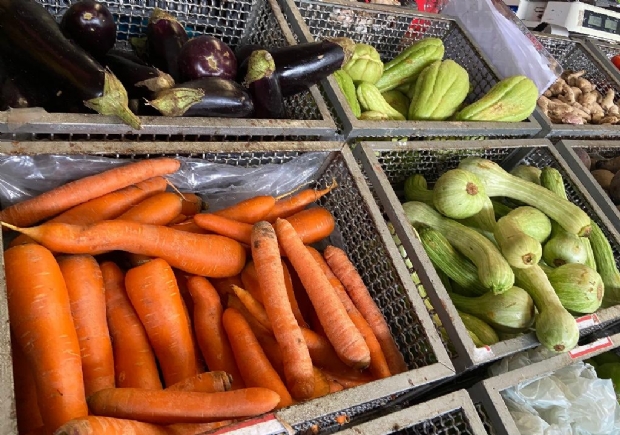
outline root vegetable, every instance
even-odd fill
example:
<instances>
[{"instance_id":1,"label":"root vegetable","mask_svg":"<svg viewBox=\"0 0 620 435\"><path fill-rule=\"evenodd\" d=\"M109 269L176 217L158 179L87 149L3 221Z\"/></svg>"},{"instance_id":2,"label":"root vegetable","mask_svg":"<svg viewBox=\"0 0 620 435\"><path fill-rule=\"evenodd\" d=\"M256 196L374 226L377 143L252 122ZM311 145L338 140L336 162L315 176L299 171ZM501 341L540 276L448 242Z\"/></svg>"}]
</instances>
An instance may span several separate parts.
<instances>
[{"instance_id":1,"label":"root vegetable","mask_svg":"<svg viewBox=\"0 0 620 435\"><path fill-rule=\"evenodd\" d=\"M604 169L597 169L591 172L591 173L594 178L600 185L603 190L608 190L611 182L614 176L614 173L608 170Z\"/></svg>"},{"instance_id":2,"label":"root vegetable","mask_svg":"<svg viewBox=\"0 0 620 435\"><path fill-rule=\"evenodd\" d=\"M614 104L615 93L614 89L610 88L605 95L600 105L601 106L603 110L608 111Z\"/></svg>"},{"instance_id":3,"label":"root vegetable","mask_svg":"<svg viewBox=\"0 0 620 435\"><path fill-rule=\"evenodd\" d=\"M605 116L605 117L601 119L600 124L615 124L620 121L620 117L619 117L611 115L609 116Z\"/></svg>"}]
</instances>

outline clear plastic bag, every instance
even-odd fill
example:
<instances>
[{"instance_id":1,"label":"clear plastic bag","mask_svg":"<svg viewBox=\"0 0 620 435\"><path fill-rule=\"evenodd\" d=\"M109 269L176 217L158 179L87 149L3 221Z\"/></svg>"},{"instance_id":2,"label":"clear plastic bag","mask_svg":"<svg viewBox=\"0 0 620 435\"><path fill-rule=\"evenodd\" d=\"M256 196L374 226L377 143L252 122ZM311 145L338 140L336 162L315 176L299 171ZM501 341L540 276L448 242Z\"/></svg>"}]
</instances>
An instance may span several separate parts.
<instances>
[{"instance_id":1,"label":"clear plastic bag","mask_svg":"<svg viewBox=\"0 0 620 435\"><path fill-rule=\"evenodd\" d=\"M283 164L266 164L250 167L237 166L220 163L210 163L200 159L179 157L182 163L180 170L167 177L178 190L196 192L209 206L209 210L214 211L256 195L271 195L278 196L291 191L311 181L327 158L328 152L308 152L300 155ZM129 163L128 159L117 159L99 156L81 155L68 156L62 155L38 155L36 156L0 156L0 204L3 208L47 191L73 180L99 173L112 168Z\"/></svg>"}]
</instances>

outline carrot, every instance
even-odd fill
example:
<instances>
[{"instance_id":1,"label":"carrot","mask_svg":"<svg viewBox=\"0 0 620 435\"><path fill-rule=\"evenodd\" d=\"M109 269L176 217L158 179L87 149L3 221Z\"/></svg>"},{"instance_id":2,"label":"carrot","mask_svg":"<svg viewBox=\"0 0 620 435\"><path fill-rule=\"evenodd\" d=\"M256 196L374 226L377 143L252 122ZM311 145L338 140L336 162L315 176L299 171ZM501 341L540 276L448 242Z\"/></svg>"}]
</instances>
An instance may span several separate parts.
<instances>
[{"instance_id":1,"label":"carrot","mask_svg":"<svg viewBox=\"0 0 620 435\"><path fill-rule=\"evenodd\" d=\"M167 225L168 226L172 226L184 222L189 218L185 215L183 214L179 214L173 218Z\"/></svg>"},{"instance_id":2,"label":"carrot","mask_svg":"<svg viewBox=\"0 0 620 435\"><path fill-rule=\"evenodd\" d=\"M111 435L171 435L165 427L147 423L126 419L120 419L108 417L92 416L85 417L73 420L60 427L53 435L96 435L100 434Z\"/></svg>"},{"instance_id":3,"label":"carrot","mask_svg":"<svg viewBox=\"0 0 620 435\"><path fill-rule=\"evenodd\" d=\"M202 208L203 204L202 198L195 193L187 192L181 192L182 202L182 208L181 213L186 216L190 217L200 212Z\"/></svg>"},{"instance_id":4,"label":"carrot","mask_svg":"<svg viewBox=\"0 0 620 435\"><path fill-rule=\"evenodd\" d=\"M244 289L233 285L233 290L235 294L248 311L264 328L268 330L272 333L273 329L271 321L268 316L265 310L263 305L259 302L248 292Z\"/></svg>"},{"instance_id":5,"label":"carrot","mask_svg":"<svg viewBox=\"0 0 620 435\"><path fill-rule=\"evenodd\" d=\"M369 349L371 358L369 369L372 374L378 379L385 378L391 376L390 370L380 344L365 318L361 314L355 306L347 294L341 282L334 274L320 253L312 247L308 247L308 250L319 265L331 283L344 306L349 316L364 338Z\"/></svg>"},{"instance_id":6,"label":"carrot","mask_svg":"<svg viewBox=\"0 0 620 435\"><path fill-rule=\"evenodd\" d=\"M290 224L285 219L278 219L275 225L278 239L304 286L314 307L327 336L342 361L353 368L363 368L368 366L370 362L370 352L362 336L348 316L344 307L329 281Z\"/></svg>"},{"instance_id":7,"label":"carrot","mask_svg":"<svg viewBox=\"0 0 620 435\"><path fill-rule=\"evenodd\" d=\"M302 333L314 364L315 365L322 369L329 369L336 372L349 373L354 371L354 370L342 362L339 358L334 348L327 338L324 337L309 329L302 328Z\"/></svg>"},{"instance_id":8,"label":"carrot","mask_svg":"<svg viewBox=\"0 0 620 435\"><path fill-rule=\"evenodd\" d=\"M164 426L167 435L203 435L214 430L231 425L235 421L231 420L220 421L207 423L178 423Z\"/></svg>"},{"instance_id":9,"label":"carrot","mask_svg":"<svg viewBox=\"0 0 620 435\"><path fill-rule=\"evenodd\" d=\"M180 166L180 161L169 158L161 158L140 161L112 169L105 172L73 181L32 198L6 208L0 212L0 221L9 223L18 226L28 226L53 216L79 204L142 181L152 178L172 173L178 170Z\"/></svg>"},{"instance_id":10,"label":"carrot","mask_svg":"<svg viewBox=\"0 0 620 435\"><path fill-rule=\"evenodd\" d=\"M275 338L270 334L263 334L262 331L255 331L251 324L247 322L259 343L265 355L281 379L285 379L284 363L281 350Z\"/></svg>"},{"instance_id":11,"label":"carrot","mask_svg":"<svg viewBox=\"0 0 620 435\"><path fill-rule=\"evenodd\" d=\"M171 192L161 192L145 199L128 210L117 218L119 220L124 220L154 225L168 225L181 211L182 205L182 201L178 194Z\"/></svg>"},{"instance_id":12,"label":"carrot","mask_svg":"<svg viewBox=\"0 0 620 435\"><path fill-rule=\"evenodd\" d=\"M59 223L45 224L34 227L21 229L2 223L27 235L51 250L57 252L77 254L119 250L161 258L167 261L170 265L186 272L202 276L217 277L231 276L240 272L245 263L246 253L243 247L236 241L218 235L198 235L175 230L164 226L150 225L130 221L112 220L97 223L87 226L72 225Z\"/></svg>"},{"instance_id":13,"label":"carrot","mask_svg":"<svg viewBox=\"0 0 620 435\"><path fill-rule=\"evenodd\" d=\"M198 423L237 418L256 416L265 413L274 409L280 400L278 394L266 388L249 388L223 392L209 393L191 392L167 390L145 390L129 388L115 388L99 391L88 398L88 405L94 415L131 419L152 423L164 424L183 423Z\"/></svg>"},{"instance_id":14,"label":"carrot","mask_svg":"<svg viewBox=\"0 0 620 435\"><path fill-rule=\"evenodd\" d=\"M311 398L316 398L324 396L330 393L330 384L325 374L319 369L317 367L313 367L314 376L315 382L315 386L314 391Z\"/></svg>"},{"instance_id":15,"label":"carrot","mask_svg":"<svg viewBox=\"0 0 620 435\"><path fill-rule=\"evenodd\" d=\"M222 301L226 301L225 297L231 294L234 294L232 287L233 284L238 286L243 287L243 284L241 279L240 274L229 277L221 278L211 278L210 281L219 294Z\"/></svg>"},{"instance_id":16,"label":"carrot","mask_svg":"<svg viewBox=\"0 0 620 435\"><path fill-rule=\"evenodd\" d=\"M128 262L131 267L136 267L146 263L151 260L154 258L153 257L141 254L137 254L127 253L125 256ZM96 253L97 256L100 253Z\"/></svg>"},{"instance_id":17,"label":"carrot","mask_svg":"<svg viewBox=\"0 0 620 435\"><path fill-rule=\"evenodd\" d=\"M9 248L4 254L9 319L16 345L22 349L34 376L37 393L37 400L43 422L48 431L52 432L69 420L87 415L88 411L86 404L78 338L71 316L69 297L61 271L53 255L48 249L36 244L27 244Z\"/></svg>"},{"instance_id":18,"label":"carrot","mask_svg":"<svg viewBox=\"0 0 620 435\"><path fill-rule=\"evenodd\" d=\"M256 196L240 202L231 206L215 212L216 215L244 223L253 224L262 220L271 210L274 206L276 202L275 198L271 196Z\"/></svg>"},{"instance_id":19,"label":"carrot","mask_svg":"<svg viewBox=\"0 0 620 435\"><path fill-rule=\"evenodd\" d=\"M12 364L14 384L15 404L15 410L18 432L23 434L40 428L43 424L37 400L37 393L34 376L26 358L21 348L13 344L12 347Z\"/></svg>"},{"instance_id":20,"label":"carrot","mask_svg":"<svg viewBox=\"0 0 620 435\"><path fill-rule=\"evenodd\" d=\"M24 433L24 435L48 435L49 433L45 427L46 426L41 426L39 427Z\"/></svg>"},{"instance_id":21,"label":"carrot","mask_svg":"<svg viewBox=\"0 0 620 435\"><path fill-rule=\"evenodd\" d=\"M89 255L60 256L58 263L66 284L71 306L71 311L80 346L85 391L86 397L101 389L115 387L114 360L112 346L106 318L106 307L104 283L100 267L95 258Z\"/></svg>"},{"instance_id":22,"label":"carrot","mask_svg":"<svg viewBox=\"0 0 620 435\"><path fill-rule=\"evenodd\" d=\"M238 368L228 339L222 323L223 308L218 293L205 277L192 276L186 282L194 304L194 329L199 347L207 365L211 371L224 371L232 376L232 389L244 388L243 380Z\"/></svg>"},{"instance_id":23,"label":"carrot","mask_svg":"<svg viewBox=\"0 0 620 435\"><path fill-rule=\"evenodd\" d=\"M308 325L303 317L301 312L295 295L292 278L291 274L288 267L285 262L281 260L282 267L284 275L286 290L293 314L297 322L300 327L308 327Z\"/></svg>"},{"instance_id":24,"label":"carrot","mask_svg":"<svg viewBox=\"0 0 620 435\"><path fill-rule=\"evenodd\" d=\"M197 225L194 221L193 217L191 217L179 223L174 223L169 224L170 227L176 230L197 234L207 234L207 231Z\"/></svg>"},{"instance_id":25,"label":"carrot","mask_svg":"<svg viewBox=\"0 0 620 435\"><path fill-rule=\"evenodd\" d=\"M324 189L320 190L312 189L305 189L292 196L291 196L277 200L274 206L268 214L263 219L269 222L275 222L277 218L286 218L295 214L303 210L308 205L316 201L333 190L338 186L336 180L333 180L332 184Z\"/></svg>"},{"instance_id":26,"label":"carrot","mask_svg":"<svg viewBox=\"0 0 620 435\"><path fill-rule=\"evenodd\" d=\"M227 296L227 308L233 308L237 310L246 320L257 337L264 335L267 336L272 337L275 342L273 335L270 329L266 328L250 313L237 296L234 293Z\"/></svg>"},{"instance_id":27,"label":"carrot","mask_svg":"<svg viewBox=\"0 0 620 435\"><path fill-rule=\"evenodd\" d=\"M162 387L154 354L146 332L137 315L126 293L125 286L125 274L115 263L107 261L100 265L105 288L107 322L112 340L116 380L116 386L121 387L129 387L145 389L161 389Z\"/></svg>"},{"instance_id":28,"label":"carrot","mask_svg":"<svg viewBox=\"0 0 620 435\"><path fill-rule=\"evenodd\" d=\"M296 272L287 258L283 256L282 260L285 265L291 279L291 283L293 288L293 293L302 317L307 325L310 325L310 320L314 312L311 302L303 285Z\"/></svg>"},{"instance_id":29,"label":"carrot","mask_svg":"<svg viewBox=\"0 0 620 435\"><path fill-rule=\"evenodd\" d=\"M293 227L305 244L311 244L319 241L329 236L333 231L335 227L335 220L333 216L328 210L323 207L317 206L296 213L286 219Z\"/></svg>"},{"instance_id":30,"label":"carrot","mask_svg":"<svg viewBox=\"0 0 620 435\"><path fill-rule=\"evenodd\" d=\"M126 275L125 280L127 294L144 327L160 366L164 380L167 386L181 381L198 373L191 332L187 320L173 270L165 260L158 258L138 267L129 270Z\"/></svg>"},{"instance_id":31,"label":"carrot","mask_svg":"<svg viewBox=\"0 0 620 435\"><path fill-rule=\"evenodd\" d=\"M260 221L253 226L251 248L266 313L271 323L274 335L282 351L286 382L292 396L298 399L306 399L312 396L314 389L314 377L312 371L312 362L296 319L293 313L285 281L279 249L278 241L273 227L267 221Z\"/></svg>"},{"instance_id":32,"label":"carrot","mask_svg":"<svg viewBox=\"0 0 620 435\"><path fill-rule=\"evenodd\" d=\"M355 267L351 262L345 252L340 249L333 246L328 246L324 252L324 256L328 264L336 276L344 286L351 299L361 314L365 318L380 344L389 367L391 374L397 374L408 370L406 363L393 338L388 325L383 315L373 300Z\"/></svg>"},{"instance_id":33,"label":"carrot","mask_svg":"<svg viewBox=\"0 0 620 435\"><path fill-rule=\"evenodd\" d=\"M232 347L234 356L245 384L249 387L263 387L276 392L279 396L278 408L286 407L293 403L292 399L287 389L282 380L269 361L246 320L239 312L232 308L228 308L224 313L223 318L223 324Z\"/></svg>"},{"instance_id":34,"label":"carrot","mask_svg":"<svg viewBox=\"0 0 620 435\"><path fill-rule=\"evenodd\" d=\"M344 374L342 373L337 373L327 370L323 370L324 375L327 377L328 381L337 383L346 389L347 388L351 388L366 384L373 381L374 378L365 372L355 374L351 373Z\"/></svg>"},{"instance_id":35,"label":"carrot","mask_svg":"<svg viewBox=\"0 0 620 435\"><path fill-rule=\"evenodd\" d=\"M208 372L200 373L199 374L172 385L165 389L169 390L203 392L218 392L229 391L231 388L232 376L224 371L212 371Z\"/></svg>"},{"instance_id":36,"label":"carrot","mask_svg":"<svg viewBox=\"0 0 620 435\"><path fill-rule=\"evenodd\" d=\"M231 238L241 243L250 244L252 229L252 224L241 222L213 213L200 213L193 216L193 219L196 225L209 232L217 234Z\"/></svg>"}]
</instances>

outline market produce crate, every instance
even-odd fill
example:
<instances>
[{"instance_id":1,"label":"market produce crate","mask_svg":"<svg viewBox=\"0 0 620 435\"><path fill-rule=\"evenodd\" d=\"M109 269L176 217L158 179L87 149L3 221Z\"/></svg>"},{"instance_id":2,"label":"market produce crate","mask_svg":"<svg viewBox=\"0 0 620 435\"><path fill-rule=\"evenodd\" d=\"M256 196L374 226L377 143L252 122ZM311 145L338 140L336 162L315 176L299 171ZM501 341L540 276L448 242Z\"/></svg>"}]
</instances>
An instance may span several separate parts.
<instances>
[{"instance_id":1,"label":"market produce crate","mask_svg":"<svg viewBox=\"0 0 620 435\"><path fill-rule=\"evenodd\" d=\"M318 1L314 0L280 0L281 5L300 41L312 41L327 37L349 37L359 43L366 43L375 47L385 62L392 59L413 42L426 37L436 37L443 40L445 47L444 58L456 61L468 71L472 89L466 101L470 103L484 95L499 80L496 72L473 40L457 20L437 15L412 11L405 8L373 4L353 3L343 0ZM345 98L333 77L329 77L323 82L323 89L336 112L346 139L355 139L379 137L404 138L415 140L434 137L477 138L481 136L488 138L525 138L535 136L542 128L531 115L526 121L514 123L496 122L371 121L359 120L353 115Z\"/></svg>"},{"instance_id":2,"label":"market produce crate","mask_svg":"<svg viewBox=\"0 0 620 435\"><path fill-rule=\"evenodd\" d=\"M167 140L209 141L228 140L296 140L335 139L336 125L317 86L313 86L307 91L286 99L287 119L249 119L147 116L141 118L143 129L133 130L115 118L96 114L66 114L24 109L0 112L0 133L7 139L27 140L36 139L67 140L142 140L146 141ZM221 2L217 0L206 0L198 2L158 1L151 2L110 0L103 0L117 22L118 48L129 49L128 38L144 35L151 12L157 7L170 12L184 25L190 37L205 34L216 36L233 48L240 44L259 44L269 47L295 45L296 41L276 0L243 0L232 2ZM74 1L39 0L58 21Z\"/></svg>"},{"instance_id":3,"label":"market produce crate","mask_svg":"<svg viewBox=\"0 0 620 435\"><path fill-rule=\"evenodd\" d=\"M620 334L616 333L610 336L597 338L574 349L568 353L556 355L525 367L483 380L469 389L470 396L479 409L483 409L488 418L488 426L494 435L521 435L512 416L502 396L501 392L525 382L532 381L546 377L558 370L566 367L576 362L586 360L602 353L610 351L618 352L620 344Z\"/></svg>"},{"instance_id":4,"label":"market produce crate","mask_svg":"<svg viewBox=\"0 0 620 435\"><path fill-rule=\"evenodd\" d=\"M40 160L53 149L55 155L82 157L95 156L129 159L140 159L167 156L198 159L198 163L219 163L216 174L226 169L244 180L225 189L218 183L219 194L209 199L212 205L236 192L256 192L256 184L267 185L272 191L261 190L262 194L281 195L298 184L306 186L326 186L336 180L338 187L318 201L335 216L336 227L327 242L344 249L360 273L371 294L386 318L394 338L406 361L409 371L391 377L292 406L256 420L251 433L287 433L284 427L292 427L295 431L315 430L320 431L348 420L352 422L367 413L389 403L400 395L429 387L433 382L453 376L454 369L420 297L410 279L378 208L349 148L341 142L266 142L246 143L236 142L216 143L166 142L27 142L0 143L0 158L5 168L21 163L17 156L30 156ZM15 435L14 420L8 322L4 287L0 293L0 313L5 320L0 330L2 375L0 383L0 434ZM265 170L275 178L274 168L288 163L289 169L279 171L275 182L267 176ZM198 168L192 174L192 182L198 182L199 172ZM298 163L303 157L308 164L301 170ZM283 188L282 179L289 180ZM3 275L0 284L5 286Z\"/></svg>"},{"instance_id":5,"label":"market produce crate","mask_svg":"<svg viewBox=\"0 0 620 435\"><path fill-rule=\"evenodd\" d=\"M620 100L620 84L611 64L602 62L582 41L559 36L533 32L533 34L565 70L571 70L575 71L586 70L585 78L595 85L597 90L603 94L610 88L614 89L616 93L614 101L617 105ZM539 110L534 113L541 125L546 136L552 140L560 139L599 138L611 138L620 136L620 125L594 125L590 124L580 125L558 124L552 123L550 119Z\"/></svg>"},{"instance_id":6,"label":"market produce crate","mask_svg":"<svg viewBox=\"0 0 620 435\"><path fill-rule=\"evenodd\" d=\"M433 400L415 405L339 432L342 435L382 435L419 434L423 435L438 434L483 435L487 434L482 422L466 390L460 390Z\"/></svg>"},{"instance_id":7,"label":"market produce crate","mask_svg":"<svg viewBox=\"0 0 620 435\"><path fill-rule=\"evenodd\" d=\"M620 71L611 62L611 58L620 53L620 46L612 43L592 38L587 38L583 40L585 44L601 63L607 66L607 67L613 74L618 81L620 81Z\"/></svg>"},{"instance_id":8,"label":"market produce crate","mask_svg":"<svg viewBox=\"0 0 620 435\"><path fill-rule=\"evenodd\" d=\"M477 156L497 162L508 171L522 163L540 167L552 166L559 170L563 177L569 199L588 213L592 219L600 226L613 247L616 258L620 260L620 238L587 190L557 150L545 139L473 142L468 141L418 142L364 142L353 151L366 175L387 220L394 226L395 232L402 244L401 248L410 263L410 272L416 274L425 293L421 293L432 316L437 314L449 338L448 348L458 373L464 372L525 349L535 347L539 345L534 333L526 334L485 347L476 347L471 339L435 269L411 226L407 222L401 203L403 196L403 183L408 176L415 173L423 174L431 187L441 174L458 166L459 162L466 157ZM620 318L620 306L615 306L578 318L581 336L585 336Z\"/></svg>"}]
</instances>

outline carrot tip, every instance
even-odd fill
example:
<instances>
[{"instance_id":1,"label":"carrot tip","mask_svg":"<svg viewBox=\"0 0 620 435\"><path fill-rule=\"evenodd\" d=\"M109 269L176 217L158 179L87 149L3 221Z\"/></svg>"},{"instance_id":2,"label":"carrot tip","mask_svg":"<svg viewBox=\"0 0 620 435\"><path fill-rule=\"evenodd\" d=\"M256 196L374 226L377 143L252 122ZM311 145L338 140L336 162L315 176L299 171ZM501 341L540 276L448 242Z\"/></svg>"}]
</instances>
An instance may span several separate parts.
<instances>
[{"instance_id":1,"label":"carrot tip","mask_svg":"<svg viewBox=\"0 0 620 435\"><path fill-rule=\"evenodd\" d=\"M8 223L0 221L0 225L4 226L15 231L17 231L21 232L22 229L18 227Z\"/></svg>"}]
</instances>

